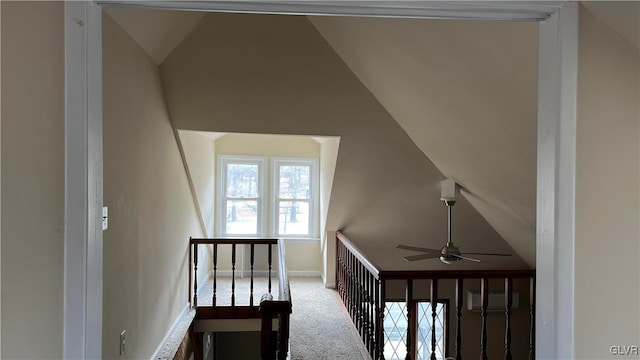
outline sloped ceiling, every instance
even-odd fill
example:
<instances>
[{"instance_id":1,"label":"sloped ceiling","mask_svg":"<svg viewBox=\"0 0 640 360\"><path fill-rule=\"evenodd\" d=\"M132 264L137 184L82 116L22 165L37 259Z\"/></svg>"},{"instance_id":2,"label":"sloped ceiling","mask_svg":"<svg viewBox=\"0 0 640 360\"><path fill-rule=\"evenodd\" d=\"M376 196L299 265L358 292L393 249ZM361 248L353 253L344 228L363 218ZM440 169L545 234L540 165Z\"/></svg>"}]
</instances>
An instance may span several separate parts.
<instances>
[{"instance_id":1,"label":"sloped ceiling","mask_svg":"<svg viewBox=\"0 0 640 360\"><path fill-rule=\"evenodd\" d=\"M532 267L535 261L535 140L537 57L537 25L533 23L404 20L338 17L309 17L311 21L350 68L444 175L458 180L463 186L466 198ZM106 8L106 12L159 64L180 44L201 20L205 13L125 8ZM599 19L636 48L640 48L640 3L628 1L581 2Z\"/></svg>"},{"instance_id":2,"label":"sloped ceiling","mask_svg":"<svg viewBox=\"0 0 640 360\"><path fill-rule=\"evenodd\" d=\"M595 17L612 29L628 42L633 45L636 49L640 49L640 1L584 1L580 3L585 6Z\"/></svg>"},{"instance_id":3,"label":"sloped ceiling","mask_svg":"<svg viewBox=\"0 0 640 360\"><path fill-rule=\"evenodd\" d=\"M457 180L463 187L466 198L531 266L535 263L536 177L537 75L537 23L408 20L335 17L311 17L311 21L351 69L445 176Z\"/></svg>"},{"instance_id":4,"label":"sloped ceiling","mask_svg":"<svg viewBox=\"0 0 640 360\"><path fill-rule=\"evenodd\" d=\"M113 7L105 7L105 12L115 20L152 58L159 65L172 50L176 47L201 19L204 13L200 12L175 11L144 9L128 7L123 8ZM640 50L640 1L581 1L581 3L601 21L615 31L623 38Z\"/></svg>"},{"instance_id":5,"label":"sloped ceiling","mask_svg":"<svg viewBox=\"0 0 640 360\"><path fill-rule=\"evenodd\" d=\"M193 29L206 13L200 12L154 10L125 7L106 7L105 12L129 34L157 64L160 64L166 57Z\"/></svg>"},{"instance_id":6,"label":"sloped ceiling","mask_svg":"<svg viewBox=\"0 0 640 360\"><path fill-rule=\"evenodd\" d=\"M446 209L439 199L439 182L445 177L415 144L405 131L346 65L305 17L225 14L207 14L192 33L170 54L160 67L167 103L174 126L180 129L206 131L341 136L327 221L328 231L342 229L382 267L388 269L437 269L447 266L437 261L407 263L401 260L403 253L393 247L399 243L430 247L442 246L446 238ZM455 206L456 239L460 246L469 251L512 252L511 248L464 198ZM526 264L517 256L480 264L472 263L456 264L456 268L501 267L521 267ZM468 125L459 120L451 122L462 128ZM439 87L449 87L446 81L438 80ZM431 94L427 93L418 98L422 101Z\"/></svg>"}]
</instances>

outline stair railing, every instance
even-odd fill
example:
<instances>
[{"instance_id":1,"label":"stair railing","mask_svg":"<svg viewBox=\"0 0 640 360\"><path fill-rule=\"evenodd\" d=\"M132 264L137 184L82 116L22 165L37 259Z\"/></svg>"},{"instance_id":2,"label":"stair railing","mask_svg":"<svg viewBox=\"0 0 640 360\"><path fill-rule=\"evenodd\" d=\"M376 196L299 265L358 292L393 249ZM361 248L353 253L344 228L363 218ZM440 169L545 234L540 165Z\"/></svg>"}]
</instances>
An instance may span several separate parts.
<instances>
[{"instance_id":1,"label":"stair railing","mask_svg":"<svg viewBox=\"0 0 640 360\"><path fill-rule=\"evenodd\" d=\"M258 318L262 319L261 344L262 359L287 359L289 344L289 328L292 305L284 240L269 238L189 238L189 277L188 298L192 308L196 310L195 319L237 319ZM199 298L198 285L199 247L212 245L212 282L211 305L201 305L197 302ZM249 305L236 305L237 251L239 245L249 246L250 255L249 268L249 280L250 284ZM217 289L219 265L219 248L223 246L231 246L231 284L230 305L222 306L218 304L218 296ZM257 246L267 246L268 288L267 293L261 296L259 304L254 304L254 286L256 255ZM278 280L279 290L276 298L272 295L273 251L274 246L278 251ZM277 330L278 339L276 348L271 341L272 327L272 321L275 317L279 319L279 326ZM239 269L243 274L245 269Z\"/></svg>"},{"instance_id":2,"label":"stair railing","mask_svg":"<svg viewBox=\"0 0 640 360\"><path fill-rule=\"evenodd\" d=\"M530 323L528 356L530 360L535 359L535 271L530 269L516 270L476 270L394 271L382 270L365 256L342 232L338 231L336 235L336 288L351 319L372 359L384 360L385 335L384 331L385 305L387 298L387 281L396 280L405 281L405 295L407 313L406 360L416 359L417 327L418 325L414 295L414 280L430 280L429 299L431 310L431 324L430 359L435 360L437 356L436 331L436 323L438 300L438 281L446 279L455 280L455 306L456 328L454 353L452 358L462 360L462 316L464 281L468 279L479 279L481 284L480 296L481 300L480 309L481 323L480 334L481 344L479 357L484 360L488 359L487 348L487 318L489 299L489 279L504 279L505 307L505 327L504 352L500 355L506 360L512 360L511 327L511 316L513 300L513 279L523 278L529 280L529 319Z\"/></svg>"}]
</instances>

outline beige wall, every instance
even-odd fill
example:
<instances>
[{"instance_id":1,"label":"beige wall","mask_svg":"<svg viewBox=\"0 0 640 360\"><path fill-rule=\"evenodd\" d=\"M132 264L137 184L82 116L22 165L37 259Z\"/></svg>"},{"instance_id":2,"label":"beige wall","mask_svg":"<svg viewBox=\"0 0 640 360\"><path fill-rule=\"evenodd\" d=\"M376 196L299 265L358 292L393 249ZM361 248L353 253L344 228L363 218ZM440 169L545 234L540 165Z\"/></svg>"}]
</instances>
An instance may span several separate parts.
<instances>
[{"instance_id":1,"label":"beige wall","mask_svg":"<svg viewBox=\"0 0 640 360\"><path fill-rule=\"evenodd\" d=\"M1 1L2 89L2 191L2 290L2 323L1 358L14 359L62 358L63 296L64 204L64 3L11 2Z\"/></svg>"},{"instance_id":2,"label":"beige wall","mask_svg":"<svg viewBox=\"0 0 640 360\"><path fill-rule=\"evenodd\" d=\"M538 23L533 22L469 21L353 17L309 16L312 23L359 79L393 117L416 145L445 176L459 182L465 190L461 193L531 267L535 267L537 82Z\"/></svg>"},{"instance_id":3,"label":"beige wall","mask_svg":"<svg viewBox=\"0 0 640 360\"><path fill-rule=\"evenodd\" d=\"M320 154L320 144L308 137L304 136L271 135L247 134L228 134L215 141L215 147L217 155L257 155L287 157L300 157L319 158Z\"/></svg>"},{"instance_id":4,"label":"beige wall","mask_svg":"<svg viewBox=\"0 0 640 360\"><path fill-rule=\"evenodd\" d=\"M393 248L398 243L431 246L442 246L446 237L446 211L440 200L439 183L444 177L412 141L406 133L341 60L305 17L225 14L207 14L194 30L161 65L161 75L170 113L175 127L181 129L229 132L341 136L340 144L327 220L327 231L342 229L384 268L407 269L441 268L446 266L436 261L408 263L401 259L401 253ZM468 249L510 253L510 248L481 216L463 198L456 206L457 221L461 224L456 231L460 244ZM459 264L457 268L480 266L501 267L526 267L518 256L508 259L498 259L490 264Z\"/></svg>"},{"instance_id":5,"label":"beige wall","mask_svg":"<svg viewBox=\"0 0 640 360\"><path fill-rule=\"evenodd\" d=\"M214 220L215 208L214 204L215 194L214 178L215 172L215 152L214 141L206 136L197 132L187 131L178 131L183 155L183 159L185 162L193 192L199 207L199 215L206 230L205 233L208 237L212 237L214 233Z\"/></svg>"},{"instance_id":6,"label":"beige wall","mask_svg":"<svg viewBox=\"0 0 640 360\"><path fill-rule=\"evenodd\" d=\"M637 345L640 338L640 275L640 231L637 224L640 214L640 171L638 158L640 144L639 109L640 85L638 81L640 70L639 51L621 38L608 27L596 20L590 12L581 7L579 30L578 116L577 129L575 277L575 356L581 359L595 359L610 358L610 347L616 345Z\"/></svg>"},{"instance_id":7,"label":"beige wall","mask_svg":"<svg viewBox=\"0 0 640 360\"><path fill-rule=\"evenodd\" d=\"M103 17L103 106L104 136L104 200L110 211L109 229L104 233L103 357L107 359L120 358L149 358L187 302L187 243L189 236L202 236L202 230L174 133L165 107L157 66L109 16ZM127 329L127 353L119 357L119 332ZM204 278L206 267L201 267L200 279Z\"/></svg>"},{"instance_id":8,"label":"beige wall","mask_svg":"<svg viewBox=\"0 0 640 360\"><path fill-rule=\"evenodd\" d=\"M339 148L340 138L336 137L330 138L322 138L321 143L320 172L320 187L321 197L320 201L321 245L321 251L323 260L322 278L326 287L334 287L335 283L330 279L335 276L329 273L331 269L335 269L335 232L328 233L326 227L328 213L330 202L330 197L335 173L335 169Z\"/></svg>"},{"instance_id":9,"label":"beige wall","mask_svg":"<svg viewBox=\"0 0 640 360\"><path fill-rule=\"evenodd\" d=\"M217 155L249 155L320 158L320 144L308 137L279 135L235 134L228 134L215 141L215 150ZM320 249L320 242L316 240L305 240L297 241L287 240L286 248L288 269L291 275L302 274L315 274L319 275L322 269L322 261ZM264 269L266 262L263 260L267 258L266 249L256 247L256 269ZM250 253L247 247L244 252L244 266L246 271L250 263L249 259Z\"/></svg>"}]
</instances>

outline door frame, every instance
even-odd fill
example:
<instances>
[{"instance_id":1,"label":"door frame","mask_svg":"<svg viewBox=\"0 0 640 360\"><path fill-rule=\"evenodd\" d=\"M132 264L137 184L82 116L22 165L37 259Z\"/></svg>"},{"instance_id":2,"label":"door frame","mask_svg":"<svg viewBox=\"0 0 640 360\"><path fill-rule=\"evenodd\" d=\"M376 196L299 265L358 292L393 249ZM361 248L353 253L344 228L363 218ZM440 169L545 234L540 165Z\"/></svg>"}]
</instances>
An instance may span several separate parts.
<instances>
[{"instance_id":1,"label":"door frame","mask_svg":"<svg viewBox=\"0 0 640 360\"><path fill-rule=\"evenodd\" d=\"M124 6L181 10L275 14L368 16L406 18L511 20L539 22L539 51L537 160L536 309L536 357L540 359L574 358L574 301L575 193L578 21L578 3L553 1L510 2L488 1L307 1L303 0L281 1L124 1L105 0L101 1L73 1L65 3L65 217L64 358L102 358L102 239L101 218L103 177L102 167L102 69L101 6Z\"/></svg>"}]
</instances>

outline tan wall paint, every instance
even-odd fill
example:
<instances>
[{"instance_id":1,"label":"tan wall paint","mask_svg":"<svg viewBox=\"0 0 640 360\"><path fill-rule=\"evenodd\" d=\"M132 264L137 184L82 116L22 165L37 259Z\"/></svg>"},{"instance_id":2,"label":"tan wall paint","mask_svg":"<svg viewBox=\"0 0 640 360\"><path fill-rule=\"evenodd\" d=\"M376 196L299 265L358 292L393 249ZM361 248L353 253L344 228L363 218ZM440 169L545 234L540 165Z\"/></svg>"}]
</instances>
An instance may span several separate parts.
<instances>
[{"instance_id":1,"label":"tan wall paint","mask_svg":"<svg viewBox=\"0 0 640 360\"><path fill-rule=\"evenodd\" d=\"M622 39L608 27L596 20L589 11L581 7L579 26L578 112L577 131L575 280L575 356L581 359L596 359L611 358L610 347L616 345L637 345L640 338L640 308L640 231L637 224L640 214L640 171L638 157L640 144L639 103L640 86L637 80L640 72L640 56L638 50Z\"/></svg>"},{"instance_id":2,"label":"tan wall paint","mask_svg":"<svg viewBox=\"0 0 640 360\"><path fill-rule=\"evenodd\" d=\"M384 268L405 269L445 268L438 261L407 263L401 260L399 251L393 249L397 242L426 246L442 246L446 235L446 211L440 200L439 183L444 177L416 146L402 129L339 58L305 17L222 14L207 14L194 31L161 65L161 74L170 113L175 127L181 129L231 132L341 136L327 223L327 231L342 229ZM509 247L482 217L463 198L456 206L458 241L469 250L512 251ZM488 264L457 264L456 268L484 266L495 267L521 267L526 266L517 256L510 259L501 259Z\"/></svg>"},{"instance_id":3,"label":"tan wall paint","mask_svg":"<svg viewBox=\"0 0 640 360\"><path fill-rule=\"evenodd\" d=\"M103 16L103 106L104 136L104 200L110 211L109 229L104 232L104 292L103 325L103 357L108 359L119 358L149 358L187 302L187 241L190 236L201 236L201 228L175 137L165 106L157 67L138 45L116 24L107 16ZM119 332L127 329L127 353L119 356ZM206 267L201 267L200 280L207 271Z\"/></svg>"},{"instance_id":4,"label":"tan wall paint","mask_svg":"<svg viewBox=\"0 0 640 360\"><path fill-rule=\"evenodd\" d=\"M105 7L104 10L112 19L128 32L153 60L156 64L160 64L166 57L184 38L195 26L200 19L204 16L205 12L185 11L172 11L131 7Z\"/></svg>"},{"instance_id":5,"label":"tan wall paint","mask_svg":"<svg viewBox=\"0 0 640 360\"><path fill-rule=\"evenodd\" d=\"M62 358L64 237L64 4L60 2L13 2L1 1L2 89L2 215L2 306L2 323L1 358L14 359Z\"/></svg>"},{"instance_id":6,"label":"tan wall paint","mask_svg":"<svg viewBox=\"0 0 640 360\"><path fill-rule=\"evenodd\" d=\"M214 232L215 198L215 188L214 184L215 168L215 150L214 141L204 135L197 132L187 131L178 131L183 152L192 186L196 196L203 224L205 225L207 237L213 237Z\"/></svg>"},{"instance_id":7,"label":"tan wall paint","mask_svg":"<svg viewBox=\"0 0 640 360\"><path fill-rule=\"evenodd\" d=\"M334 287L335 285L330 279L335 275L329 273L335 266L335 233L328 234L326 230L326 225L330 202L330 198L335 172L336 162L338 154L340 139L336 137L325 138L321 144L320 171L320 183L321 201L320 205L321 227L321 251L323 260L322 278L326 287Z\"/></svg>"},{"instance_id":8,"label":"tan wall paint","mask_svg":"<svg viewBox=\"0 0 640 360\"><path fill-rule=\"evenodd\" d=\"M458 21L317 16L308 18L349 67L424 153L445 176L457 180L464 189L463 194L472 205L531 267L535 266L537 67L538 25L532 22Z\"/></svg>"},{"instance_id":9,"label":"tan wall paint","mask_svg":"<svg viewBox=\"0 0 640 360\"><path fill-rule=\"evenodd\" d=\"M215 140L215 150L217 155L248 155L320 158L320 144L308 137L280 135L233 134L229 134ZM321 273L322 261L320 249L320 242L315 240L307 241L287 241L286 247L288 271ZM256 247L256 269L266 269L266 262L267 254L266 249ZM250 263L249 259L250 253L249 248L244 248L244 269L247 270ZM269 167L266 172L271 176Z\"/></svg>"},{"instance_id":10,"label":"tan wall paint","mask_svg":"<svg viewBox=\"0 0 640 360\"><path fill-rule=\"evenodd\" d=\"M292 157L300 157L319 158L320 154L320 144L308 137L302 136L274 135L242 134L228 134L214 141L217 155L258 155L269 156Z\"/></svg>"}]
</instances>

